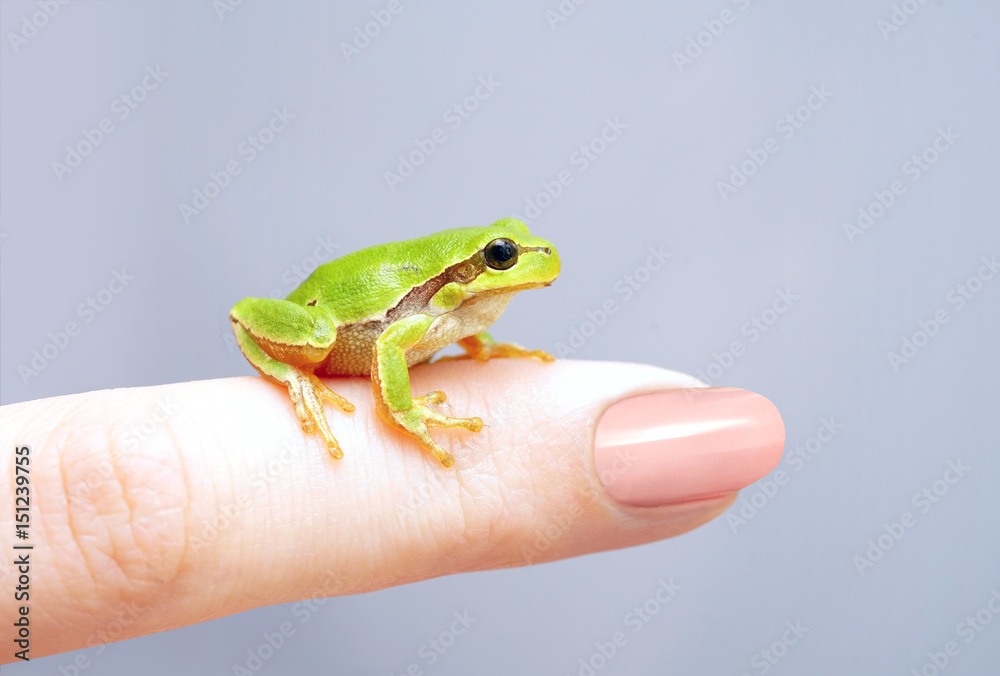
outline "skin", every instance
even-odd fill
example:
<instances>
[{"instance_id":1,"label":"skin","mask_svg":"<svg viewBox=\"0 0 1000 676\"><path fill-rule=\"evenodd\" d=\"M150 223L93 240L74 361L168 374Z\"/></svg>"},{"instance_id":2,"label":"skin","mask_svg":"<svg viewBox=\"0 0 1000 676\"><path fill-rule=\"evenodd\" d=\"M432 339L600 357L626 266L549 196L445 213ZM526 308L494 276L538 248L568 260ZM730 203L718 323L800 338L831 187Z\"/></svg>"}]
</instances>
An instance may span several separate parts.
<instances>
[{"instance_id":1,"label":"skin","mask_svg":"<svg viewBox=\"0 0 1000 676\"><path fill-rule=\"evenodd\" d=\"M344 610L326 597L357 594L452 574L528 565L646 543L686 532L720 514L734 495L655 508L620 505L602 488L592 462L593 427L607 406L636 393L698 386L693 377L645 365L560 359L542 369L526 360L480 363L464 360L412 369L415 390L441 386L491 417L474 447L457 459L455 470L444 472L413 449L412 439L389 429L375 413L367 378L339 378L336 387L359 404L355 415L342 417L337 429L352 458L331 471L329 460L283 411L288 395L259 376L96 391L0 406L0 464L9 477L0 488L0 528L10 560L1 569L0 619L9 629L0 662L16 661L11 640L19 606L30 605L32 659L69 650L42 669L57 674L78 664L81 676L104 672L114 652L102 644L185 626L272 604L299 602L315 619L301 626L289 607L281 610L300 632L294 641L330 641L318 613L331 617ZM30 444L32 488L30 602L14 600L18 572L14 565L14 448ZM242 661L250 638L239 636L219 651ZM171 661L189 659L181 650Z\"/></svg>"},{"instance_id":2,"label":"skin","mask_svg":"<svg viewBox=\"0 0 1000 676\"><path fill-rule=\"evenodd\" d=\"M479 433L484 426L481 417L459 418L444 415L434 407L447 399L441 390L414 398L410 389L409 367L429 361L437 351L457 342L466 353L456 359L532 357L551 362L554 358L546 352L527 350L513 343L495 343L486 330L500 315L516 292L552 284L561 268L557 251L548 241L531 235L526 225L514 219L503 219L489 226L452 229L413 240L371 247L323 264L284 300L249 298L239 301L230 314L236 339L245 356L264 377L286 387L305 433L320 432L332 457L341 458L343 453L329 426L323 406L324 397L348 413L356 410L352 403L326 386L319 376L370 376L376 411L383 421L410 434L446 467L452 467L455 459L430 437L428 427L456 427Z\"/></svg>"}]
</instances>

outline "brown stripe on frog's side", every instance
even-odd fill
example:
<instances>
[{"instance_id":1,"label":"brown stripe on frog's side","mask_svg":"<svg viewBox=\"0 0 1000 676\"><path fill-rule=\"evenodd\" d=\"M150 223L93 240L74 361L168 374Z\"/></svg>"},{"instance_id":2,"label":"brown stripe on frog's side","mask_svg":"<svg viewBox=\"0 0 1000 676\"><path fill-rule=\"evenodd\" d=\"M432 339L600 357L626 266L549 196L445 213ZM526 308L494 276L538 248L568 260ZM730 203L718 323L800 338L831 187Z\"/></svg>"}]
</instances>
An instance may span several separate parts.
<instances>
[{"instance_id":1,"label":"brown stripe on frog's side","mask_svg":"<svg viewBox=\"0 0 1000 676\"><path fill-rule=\"evenodd\" d=\"M483 251L479 251L471 257L446 268L443 272L430 279L421 285L412 289L393 307L388 310L385 316L385 320L390 323L400 318L408 316L418 310L428 306L431 299L442 288L448 284L454 282L466 284L474 280L487 268Z\"/></svg>"},{"instance_id":2,"label":"brown stripe on frog's side","mask_svg":"<svg viewBox=\"0 0 1000 676\"><path fill-rule=\"evenodd\" d=\"M453 282L464 284L472 282L488 267L481 249L468 258L450 266L434 277L412 289L381 317L362 320L355 324L366 325L375 325L384 327L399 319L410 315L428 306L432 297L446 285ZM528 252L543 251L549 254L549 247L539 246L524 246L518 245L519 255Z\"/></svg>"},{"instance_id":3,"label":"brown stripe on frog's side","mask_svg":"<svg viewBox=\"0 0 1000 676\"><path fill-rule=\"evenodd\" d=\"M428 305L432 297L442 288L452 282L467 284L474 281L488 266L482 249L469 258L451 266L438 275L410 291L392 308L386 313L385 318L390 323ZM534 246L526 247L518 244L518 255L528 252L543 251L550 254L550 247Z\"/></svg>"},{"instance_id":4,"label":"brown stripe on frog's side","mask_svg":"<svg viewBox=\"0 0 1000 676\"><path fill-rule=\"evenodd\" d=\"M340 330L352 327L380 333L382 329L397 320L413 314L428 305L432 297L442 288L449 283L454 282L467 283L473 281L487 267L483 253L479 251L471 257L451 266L422 284L412 289L381 317L364 319L344 326Z\"/></svg>"}]
</instances>

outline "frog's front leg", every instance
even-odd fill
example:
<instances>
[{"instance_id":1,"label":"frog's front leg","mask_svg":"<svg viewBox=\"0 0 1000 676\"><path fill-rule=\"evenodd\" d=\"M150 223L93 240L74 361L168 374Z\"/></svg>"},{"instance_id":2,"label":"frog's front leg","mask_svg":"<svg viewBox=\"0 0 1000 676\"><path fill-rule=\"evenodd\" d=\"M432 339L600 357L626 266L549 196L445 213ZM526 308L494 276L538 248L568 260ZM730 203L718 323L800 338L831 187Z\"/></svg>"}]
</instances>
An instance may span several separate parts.
<instances>
[{"instance_id":1,"label":"frog's front leg","mask_svg":"<svg viewBox=\"0 0 1000 676\"><path fill-rule=\"evenodd\" d=\"M336 329L333 321L324 310L311 306L302 306L285 300L248 298L236 304L230 314L237 342L250 363L265 377L288 388L289 394L304 431L309 434L319 429L333 458L343 458L343 453L328 424L322 402L324 397L332 401L346 412L354 411L354 406L344 398L331 390L313 373L313 369L327 357L336 339Z\"/></svg>"},{"instance_id":2,"label":"frog's front leg","mask_svg":"<svg viewBox=\"0 0 1000 676\"><path fill-rule=\"evenodd\" d=\"M460 427L476 433L482 429L483 423L479 417L455 418L443 415L431 407L446 400L446 395L439 390L420 397L412 397L405 354L407 350L419 342L436 318L425 315L414 315L390 325L376 341L373 358L372 379L376 410L385 421L410 433L446 467L454 465L454 458L433 440L428 431L428 427Z\"/></svg>"},{"instance_id":3,"label":"frog's front leg","mask_svg":"<svg viewBox=\"0 0 1000 676\"><path fill-rule=\"evenodd\" d=\"M492 358L537 358L547 362L554 361L554 356L542 350L530 350L513 343L497 343L488 332L483 332L457 341L466 353L462 355L451 355L441 357L435 361L445 361L463 359L476 359L482 361L486 361Z\"/></svg>"}]
</instances>

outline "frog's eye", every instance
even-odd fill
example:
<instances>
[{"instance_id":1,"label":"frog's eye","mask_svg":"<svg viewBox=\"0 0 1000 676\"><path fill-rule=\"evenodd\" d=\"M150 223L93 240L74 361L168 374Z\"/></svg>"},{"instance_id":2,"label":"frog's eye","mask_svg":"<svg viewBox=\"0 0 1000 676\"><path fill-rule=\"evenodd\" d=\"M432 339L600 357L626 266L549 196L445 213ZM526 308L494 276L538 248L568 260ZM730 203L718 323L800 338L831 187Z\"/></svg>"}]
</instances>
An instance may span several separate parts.
<instances>
[{"instance_id":1,"label":"frog's eye","mask_svg":"<svg viewBox=\"0 0 1000 676\"><path fill-rule=\"evenodd\" d=\"M514 266L518 258L518 247L516 243L507 238L498 238L487 244L483 251L486 263L492 268L500 270L505 270Z\"/></svg>"}]
</instances>

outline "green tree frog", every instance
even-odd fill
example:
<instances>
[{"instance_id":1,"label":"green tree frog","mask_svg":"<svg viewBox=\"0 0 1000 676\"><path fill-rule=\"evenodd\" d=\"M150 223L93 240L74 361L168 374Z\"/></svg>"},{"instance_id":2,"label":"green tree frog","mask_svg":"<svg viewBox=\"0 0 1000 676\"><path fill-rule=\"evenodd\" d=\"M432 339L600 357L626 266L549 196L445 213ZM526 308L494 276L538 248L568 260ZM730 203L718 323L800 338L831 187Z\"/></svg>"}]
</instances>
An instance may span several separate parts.
<instances>
[{"instance_id":1,"label":"green tree frog","mask_svg":"<svg viewBox=\"0 0 1000 676\"><path fill-rule=\"evenodd\" d=\"M305 434L319 431L334 459L344 455L330 429L323 406L324 397L349 413L355 406L326 386L318 376L367 376L371 378L377 413L384 421L411 434L446 467L454 465L454 457L437 444L427 431L429 427L459 427L476 433L484 427L480 417L456 418L443 415L434 407L447 398L440 390L416 398L411 394L408 367L429 361L438 350L457 342L465 354L448 358L486 360L496 357L525 357L551 361L555 358L542 350L528 350L512 343L495 343L486 331L520 290L551 285L560 272L560 259L551 243L530 233L525 223L507 218L488 226L450 229L417 239L370 247L323 264L284 299L248 298L237 303L229 313L237 341L246 358L262 376L286 387Z\"/></svg>"}]
</instances>

